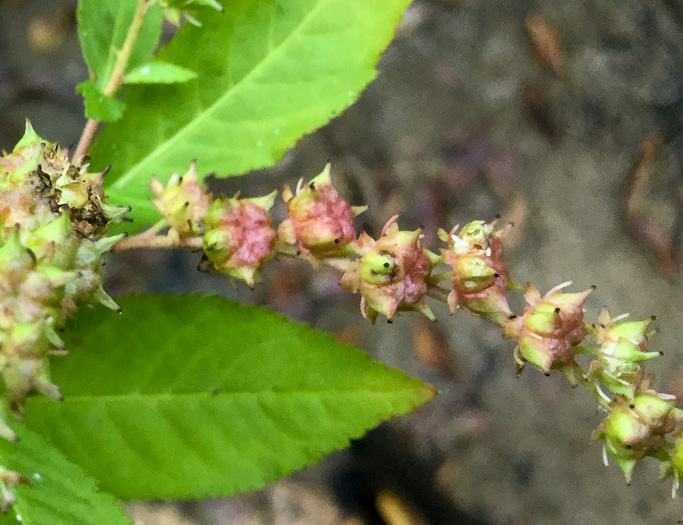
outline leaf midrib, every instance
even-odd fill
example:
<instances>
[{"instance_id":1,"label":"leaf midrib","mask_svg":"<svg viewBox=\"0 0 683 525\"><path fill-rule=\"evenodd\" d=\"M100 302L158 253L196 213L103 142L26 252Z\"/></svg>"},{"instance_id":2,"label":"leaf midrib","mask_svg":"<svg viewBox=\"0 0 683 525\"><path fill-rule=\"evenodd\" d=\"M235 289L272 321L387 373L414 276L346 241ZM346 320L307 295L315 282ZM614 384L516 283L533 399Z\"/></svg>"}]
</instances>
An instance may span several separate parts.
<instances>
[{"instance_id":1,"label":"leaf midrib","mask_svg":"<svg viewBox=\"0 0 683 525\"><path fill-rule=\"evenodd\" d=\"M149 401L166 400L179 401L183 398L196 398L208 400L213 400L229 398L255 398L269 395L276 397L296 396L337 397L344 395L376 396L400 394L406 392L412 392L417 393L424 388L419 387L413 388L399 388L383 390L353 389L298 390L294 391L279 391L267 390L251 392L220 392L215 395L211 392L171 393L158 393L150 394L138 393L134 394L70 395L65 396L64 403L77 402L99 402L141 400ZM39 403L53 403L54 401L44 398L36 398L32 401Z\"/></svg>"},{"instance_id":2,"label":"leaf midrib","mask_svg":"<svg viewBox=\"0 0 683 525\"><path fill-rule=\"evenodd\" d=\"M211 113L215 107L221 105L232 97L249 79L257 74L267 64L272 61L274 56L280 56L284 53L282 51L293 37L298 34L311 18L327 0L319 0L316 4L278 46L271 48L264 59L257 64L235 84L212 104L202 111L197 118L192 119L187 125L182 127L179 131L166 140L135 164L125 173L111 184L112 188L120 187L124 187L129 180L134 179L139 167L145 165L150 157L163 154L165 150L171 148L176 140L180 140L202 122L207 114Z\"/></svg>"},{"instance_id":3,"label":"leaf midrib","mask_svg":"<svg viewBox=\"0 0 683 525\"><path fill-rule=\"evenodd\" d=\"M121 51L115 47L112 41L112 45L110 45L104 65L104 70L101 72L100 77L96 82L100 88L104 89L106 81L107 82L116 62L118 54ZM116 36L123 22L126 7L121 3L115 15L115 22L112 35Z\"/></svg>"}]
</instances>

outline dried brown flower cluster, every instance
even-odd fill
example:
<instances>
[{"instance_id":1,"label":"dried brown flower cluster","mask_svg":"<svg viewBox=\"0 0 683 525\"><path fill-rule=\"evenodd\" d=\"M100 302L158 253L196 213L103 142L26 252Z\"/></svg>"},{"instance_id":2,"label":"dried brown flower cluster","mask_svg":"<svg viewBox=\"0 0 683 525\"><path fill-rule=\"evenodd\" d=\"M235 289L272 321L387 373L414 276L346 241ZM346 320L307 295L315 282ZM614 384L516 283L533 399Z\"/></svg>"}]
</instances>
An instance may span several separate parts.
<instances>
[{"instance_id":1,"label":"dried brown flower cluster","mask_svg":"<svg viewBox=\"0 0 683 525\"><path fill-rule=\"evenodd\" d=\"M99 302L113 309L119 309L102 288L102 254L108 251L122 236L107 236L107 227L110 221L121 217L127 210L106 205L100 185L105 173L88 174L86 164L72 163L58 146L42 140L28 123L24 136L11 153L0 158L0 436L14 441L15 436L7 421L9 417L21 418L25 397L33 391L61 400L60 388L50 381L49 356L65 354L64 345L57 332L81 305ZM14 501L10 487L20 481L15 474L0 468L0 510L4 510Z\"/></svg>"}]
</instances>

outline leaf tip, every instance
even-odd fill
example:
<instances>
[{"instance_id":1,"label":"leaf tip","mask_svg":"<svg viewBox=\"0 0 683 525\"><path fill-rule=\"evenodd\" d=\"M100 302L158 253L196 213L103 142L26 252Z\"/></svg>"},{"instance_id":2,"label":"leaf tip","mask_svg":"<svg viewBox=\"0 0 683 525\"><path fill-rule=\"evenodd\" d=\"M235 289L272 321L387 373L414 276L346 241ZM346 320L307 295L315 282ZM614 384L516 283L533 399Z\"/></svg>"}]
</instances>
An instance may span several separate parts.
<instances>
[{"instance_id":1,"label":"leaf tip","mask_svg":"<svg viewBox=\"0 0 683 525\"><path fill-rule=\"evenodd\" d=\"M438 390L433 386L428 384L425 384L425 395L424 399L423 404L430 402L435 398L436 398L438 394Z\"/></svg>"}]
</instances>

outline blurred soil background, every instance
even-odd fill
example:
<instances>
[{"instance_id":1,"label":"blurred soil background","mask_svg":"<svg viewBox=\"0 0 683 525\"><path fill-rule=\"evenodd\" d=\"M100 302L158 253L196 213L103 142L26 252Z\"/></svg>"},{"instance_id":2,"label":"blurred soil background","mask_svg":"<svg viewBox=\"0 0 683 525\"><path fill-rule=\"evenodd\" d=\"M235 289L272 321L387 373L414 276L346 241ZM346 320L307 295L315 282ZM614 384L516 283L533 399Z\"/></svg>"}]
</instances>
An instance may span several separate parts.
<instances>
[{"instance_id":1,"label":"blurred soil background","mask_svg":"<svg viewBox=\"0 0 683 525\"><path fill-rule=\"evenodd\" d=\"M389 217L398 212L403 229L426 225L426 246L437 249L436 230L479 219L491 220L497 213L516 224L509 237L507 259L512 276L545 290L570 279L576 292L597 284L587 303L587 317L593 320L604 304L615 314L629 311L636 320L657 314L655 347L666 355L647 367L657 372L656 388L683 396L683 307L680 262L683 191L683 0L515 0L499 1L415 0L380 66L380 73L354 106L323 129L307 137L275 167L247 177L211 182L212 190L257 195L317 174L330 158L339 190L354 204L368 203L371 209L359 218L359 225L375 236ZM148 525L232 524L391 525L420 524L674 524L683 514L680 498L671 500L669 483L658 483L657 462L644 461L627 487L617 466L603 467L601 445L589 446L591 433L602 417L589 395L556 373L547 378L530 368L516 379L510 342L501 338L499 329L463 313L450 317L444 305L432 305L440 320L434 325L415 315L402 314L393 324L372 325L360 317L357 298L339 290L338 275L289 261L270 264L254 293L240 284L235 291L226 278L197 273L198 256L181 252L147 251L109 257L107 290L114 295L151 290L212 293L260 304L307 323L367 350L371 355L437 386L439 398L415 413L384 425L350 448L264 490L231 499L126 505L136 523ZM81 102L73 86L87 76L75 33L75 1L0 0L0 146L9 150L20 136L27 116L42 136L66 146L76 144L84 121ZM523 303L519 293L512 302L518 312Z\"/></svg>"}]
</instances>

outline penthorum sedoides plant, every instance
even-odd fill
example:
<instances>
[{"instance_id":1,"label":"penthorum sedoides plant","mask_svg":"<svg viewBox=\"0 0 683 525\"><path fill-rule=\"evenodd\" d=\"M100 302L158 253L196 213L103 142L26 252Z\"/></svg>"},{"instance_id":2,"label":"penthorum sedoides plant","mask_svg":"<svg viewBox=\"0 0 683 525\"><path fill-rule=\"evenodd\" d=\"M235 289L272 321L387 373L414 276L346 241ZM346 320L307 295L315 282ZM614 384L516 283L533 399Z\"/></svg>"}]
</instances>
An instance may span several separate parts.
<instances>
[{"instance_id":1,"label":"penthorum sedoides plant","mask_svg":"<svg viewBox=\"0 0 683 525\"><path fill-rule=\"evenodd\" d=\"M102 256L109 251L142 248L185 248L202 253L199 268L254 286L264 265L289 257L338 269L342 288L360 296L361 314L374 322L381 316L390 322L401 312L415 311L435 320L428 298L445 303L452 314L462 309L498 326L511 343L518 372L528 363L548 374L554 369L587 389L606 414L594 434L630 479L634 465L646 456L661 460L663 477L673 477L675 489L683 472L683 415L672 396L655 391L642 363L660 354L648 348L652 320L627 321L604 310L594 323L583 319L583 304L592 290L571 293L566 282L542 295L530 284L519 285L504 263L505 225L480 221L440 231L441 246L422 246L422 228L401 231L397 217L390 218L377 239L354 228L354 218L366 209L344 201L332 184L330 165L305 184L260 196L212 195L201 180L208 172L227 177L272 164L303 134L321 126L351 103L375 74L375 63L392 36L408 1L316 0L272 2L193 0L80 0L78 9L79 37L91 78L81 84L88 120L79 145L71 152L41 138L28 123L22 140L0 159L0 436L0 521L29 523L128 523L115 499L168 499L228 495L257 487L313 462L388 418L411 411L435 396L431 387L368 359L364 353L260 308L244 306L215 297L141 295L111 299L102 288ZM170 43L158 49L163 19L182 26ZM507 292L523 289L527 307L515 314L507 303ZM269 210L282 205L287 218L277 225ZM576 360L578 354L590 356L588 367Z\"/></svg>"}]
</instances>

